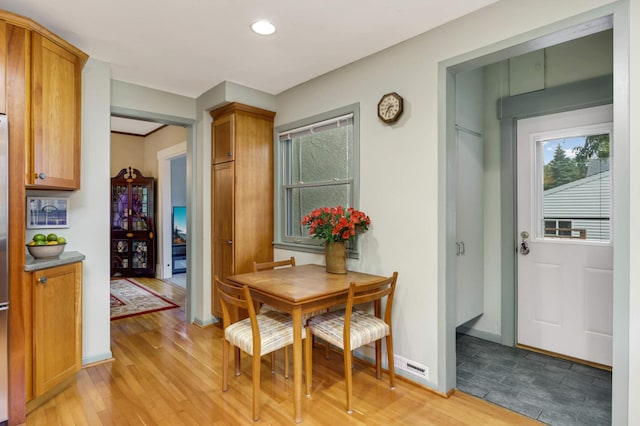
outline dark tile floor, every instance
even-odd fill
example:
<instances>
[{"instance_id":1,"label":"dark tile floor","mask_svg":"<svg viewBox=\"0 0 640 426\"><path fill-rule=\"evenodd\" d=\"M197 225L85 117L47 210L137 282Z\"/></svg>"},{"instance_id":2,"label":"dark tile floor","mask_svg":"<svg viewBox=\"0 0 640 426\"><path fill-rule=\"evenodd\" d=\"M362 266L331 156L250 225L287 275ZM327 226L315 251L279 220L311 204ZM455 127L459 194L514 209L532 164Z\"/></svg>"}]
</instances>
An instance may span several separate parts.
<instances>
[{"instance_id":1,"label":"dark tile floor","mask_svg":"<svg viewBox=\"0 0 640 426\"><path fill-rule=\"evenodd\" d=\"M554 426L598 426L611 424L611 372L517 348L508 347L466 335L457 334L457 388L462 391Z\"/></svg>"}]
</instances>

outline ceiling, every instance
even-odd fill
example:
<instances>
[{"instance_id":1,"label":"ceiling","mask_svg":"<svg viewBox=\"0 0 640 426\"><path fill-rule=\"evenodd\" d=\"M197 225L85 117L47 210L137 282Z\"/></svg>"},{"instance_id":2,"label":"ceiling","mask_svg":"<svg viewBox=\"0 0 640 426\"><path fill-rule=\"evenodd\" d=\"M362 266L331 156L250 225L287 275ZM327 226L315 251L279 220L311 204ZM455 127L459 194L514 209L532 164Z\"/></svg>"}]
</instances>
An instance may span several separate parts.
<instances>
[{"instance_id":1,"label":"ceiling","mask_svg":"<svg viewBox=\"0 0 640 426\"><path fill-rule=\"evenodd\" d=\"M138 136L147 136L165 125L161 123L133 119L120 117L111 116L111 131L114 132Z\"/></svg>"},{"instance_id":2,"label":"ceiling","mask_svg":"<svg viewBox=\"0 0 640 426\"><path fill-rule=\"evenodd\" d=\"M274 95L311 79L384 49L492 3L498 0L277 0L180 0L121 0L99 1L75 0L0 0L0 8L32 19L76 46L93 58L110 63L112 79L195 98L225 80ZM158 124L124 119L112 120L112 131L146 136ZM278 30L272 36L260 36L250 31L250 24L259 19L265 19L275 24Z\"/></svg>"}]
</instances>

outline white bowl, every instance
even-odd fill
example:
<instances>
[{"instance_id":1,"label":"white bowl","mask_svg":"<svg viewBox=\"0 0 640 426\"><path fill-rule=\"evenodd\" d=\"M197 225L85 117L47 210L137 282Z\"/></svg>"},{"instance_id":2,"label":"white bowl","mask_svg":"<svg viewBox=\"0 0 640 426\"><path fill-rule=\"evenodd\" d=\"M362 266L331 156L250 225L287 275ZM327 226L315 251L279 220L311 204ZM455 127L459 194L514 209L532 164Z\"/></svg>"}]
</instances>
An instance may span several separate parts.
<instances>
[{"instance_id":1,"label":"white bowl","mask_svg":"<svg viewBox=\"0 0 640 426\"><path fill-rule=\"evenodd\" d=\"M57 258L64 250L66 244L62 244L48 245L40 245L36 246L26 245L27 248L30 254L35 258L41 259L46 258Z\"/></svg>"}]
</instances>

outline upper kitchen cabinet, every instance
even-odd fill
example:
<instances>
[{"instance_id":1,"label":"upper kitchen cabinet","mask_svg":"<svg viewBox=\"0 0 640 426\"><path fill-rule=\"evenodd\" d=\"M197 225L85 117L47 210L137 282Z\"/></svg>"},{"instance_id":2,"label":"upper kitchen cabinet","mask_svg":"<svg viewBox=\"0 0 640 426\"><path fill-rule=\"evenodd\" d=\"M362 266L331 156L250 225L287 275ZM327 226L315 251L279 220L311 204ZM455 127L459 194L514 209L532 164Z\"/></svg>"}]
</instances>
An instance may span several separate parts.
<instances>
[{"instance_id":1,"label":"upper kitchen cabinet","mask_svg":"<svg viewBox=\"0 0 640 426\"><path fill-rule=\"evenodd\" d=\"M32 38L32 144L30 148L32 159L28 173L27 184L42 187L50 187L66 189L80 189L81 110L81 74L83 59L52 41L34 32Z\"/></svg>"},{"instance_id":2,"label":"upper kitchen cabinet","mask_svg":"<svg viewBox=\"0 0 640 426\"><path fill-rule=\"evenodd\" d=\"M6 104L11 128L18 127L10 135L13 144L17 139L24 142L25 183L28 189L51 189L74 190L80 188L81 116L81 73L88 56L83 52L30 19L0 11L0 20L6 24Z\"/></svg>"},{"instance_id":3,"label":"upper kitchen cabinet","mask_svg":"<svg viewBox=\"0 0 640 426\"><path fill-rule=\"evenodd\" d=\"M6 114L6 79L7 51L6 22L0 21L0 114Z\"/></svg>"}]
</instances>

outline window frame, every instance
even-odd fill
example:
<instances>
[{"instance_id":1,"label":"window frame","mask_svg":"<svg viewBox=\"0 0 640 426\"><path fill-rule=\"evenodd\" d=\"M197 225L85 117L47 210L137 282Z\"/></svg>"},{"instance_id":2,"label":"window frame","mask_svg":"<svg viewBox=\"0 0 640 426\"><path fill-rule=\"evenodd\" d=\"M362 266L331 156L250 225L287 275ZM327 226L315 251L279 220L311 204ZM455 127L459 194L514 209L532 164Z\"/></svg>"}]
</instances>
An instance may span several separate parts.
<instances>
[{"instance_id":1,"label":"window frame","mask_svg":"<svg viewBox=\"0 0 640 426\"><path fill-rule=\"evenodd\" d=\"M288 250L318 253L324 253L324 242L307 236L295 237L286 235L286 221L288 213L287 208L286 191L285 186L291 185L284 182L284 167L285 149L279 135L302 127L309 126L349 114L353 114L352 144L351 148L352 158L350 166L352 170L352 177L348 192L350 206L359 210L360 186L360 104L356 103L328 111L296 121L274 127L274 247ZM359 239L357 235L355 240L347 246L347 257L359 258Z\"/></svg>"},{"instance_id":2,"label":"window frame","mask_svg":"<svg viewBox=\"0 0 640 426\"><path fill-rule=\"evenodd\" d=\"M615 146L613 130L613 122L609 121L604 122L548 131L536 135L534 164L535 170L532 185L534 185L534 201L535 209L532 217L535 233L534 237L537 242L553 244L577 244L600 245L613 245L613 227L610 228L608 240L585 239L575 238L564 238L545 234L544 197L544 162L543 145L547 142L554 140L602 134L608 134L610 139L610 153L609 158L611 171L613 168L613 160L615 153ZM613 182L611 179L609 186L608 220L613 221ZM572 225L581 218L558 218L552 216L549 220L558 219L571 221Z\"/></svg>"}]
</instances>

